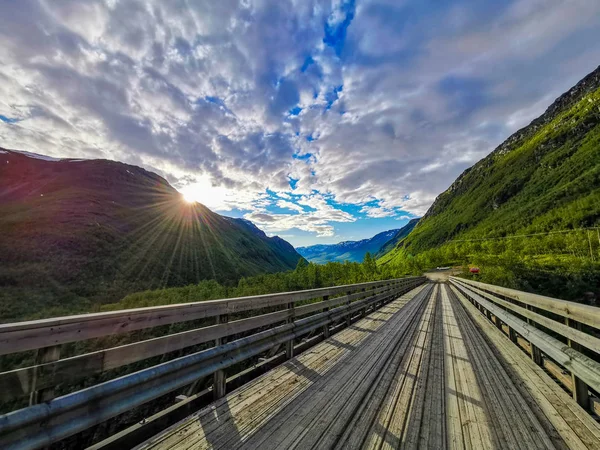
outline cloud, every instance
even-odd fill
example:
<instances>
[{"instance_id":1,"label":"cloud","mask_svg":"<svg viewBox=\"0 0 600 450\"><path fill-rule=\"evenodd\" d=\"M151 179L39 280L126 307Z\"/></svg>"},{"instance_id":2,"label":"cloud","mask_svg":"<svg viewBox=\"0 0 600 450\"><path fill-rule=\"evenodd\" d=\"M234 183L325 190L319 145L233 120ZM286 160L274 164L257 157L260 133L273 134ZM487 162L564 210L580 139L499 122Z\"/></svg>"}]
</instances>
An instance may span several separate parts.
<instances>
[{"instance_id":1,"label":"cloud","mask_svg":"<svg viewBox=\"0 0 600 450\"><path fill-rule=\"evenodd\" d=\"M194 191L210 207L222 210L240 209L269 231L296 230L332 237L338 224L424 214L434 199L464 170L545 109L551 101L600 63L600 48L594 43L600 30L600 3L595 0L512 0L504 2L461 0L454 2L372 0L368 1L272 0L253 2L231 0L188 2L102 0L57 2L25 0L18 3L0 2L0 145L61 157L113 158L157 171L180 189ZM340 204L354 205L356 213L344 210Z\"/></svg>"},{"instance_id":2,"label":"cloud","mask_svg":"<svg viewBox=\"0 0 600 450\"><path fill-rule=\"evenodd\" d=\"M277 201L276 206L281 207L279 208L287 209L301 213L305 212L304 208L292 202L284 200L281 200Z\"/></svg>"},{"instance_id":3,"label":"cloud","mask_svg":"<svg viewBox=\"0 0 600 450\"><path fill-rule=\"evenodd\" d=\"M374 218L379 218L392 217L398 214L394 209L377 206L365 206L361 208L360 212L366 214L367 217Z\"/></svg>"},{"instance_id":4,"label":"cloud","mask_svg":"<svg viewBox=\"0 0 600 450\"><path fill-rule=\"evenodd\" d=\"M348 223L357 221L355 216L332 205L331 200L318 193L303 195L295 199L296 203L285 200L268 199L254 211L245 215L245 218L254 222L268 232L274 232L294 229L315 233L317 237L331 237L335 235L333 223ZM268 212L269 207L274 203L280 208L294 210L296 214Z\"/></svg>"}]
</instances>

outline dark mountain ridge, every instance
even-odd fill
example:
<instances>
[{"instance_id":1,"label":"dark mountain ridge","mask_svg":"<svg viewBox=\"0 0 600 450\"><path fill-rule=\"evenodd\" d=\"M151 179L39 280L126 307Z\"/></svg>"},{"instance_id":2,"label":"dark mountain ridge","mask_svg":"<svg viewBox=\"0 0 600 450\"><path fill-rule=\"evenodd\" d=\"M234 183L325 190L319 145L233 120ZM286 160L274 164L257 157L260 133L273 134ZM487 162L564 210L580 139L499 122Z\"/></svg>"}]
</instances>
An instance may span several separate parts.
<instances>
[{"instance_id":1,"label":"dark mountain ridge","mask_svg":"<svg viewBox=\"0 0 600 450\"><path fill-rule=\"evenodd\" d=\"M251 223L218 215L201 204L188 204L164 178L139 167L109 160L58 160L35 154L0 149L0 314L2 320L21 317L34 306L44 315L52 312L87 310L97 303L112 302L130 292L194 283L206 279L214 279L220 282L234 282L243 276L293 269L301 258L291 245L277 237L269 238Z\"/></svg>"}]
</instances>

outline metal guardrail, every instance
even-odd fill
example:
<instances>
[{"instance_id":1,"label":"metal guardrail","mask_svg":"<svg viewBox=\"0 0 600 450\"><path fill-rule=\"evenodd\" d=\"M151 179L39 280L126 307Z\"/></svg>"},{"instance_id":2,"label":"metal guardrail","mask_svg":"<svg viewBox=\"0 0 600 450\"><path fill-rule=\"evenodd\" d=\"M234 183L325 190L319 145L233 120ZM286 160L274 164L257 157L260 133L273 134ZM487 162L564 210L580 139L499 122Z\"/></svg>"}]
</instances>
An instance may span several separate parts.
<instances>
[{"instance_id":1,"label":"metal guardrail","mask_svg":"<svg viewBox=\"0 0 600 450\"><path fill-rule=\"evenodd\" d=\"M217 397L225 395L224 369L282 345L286 346L287 357L293 357L293 341L317 330L328 336L331 325L339 321L350 324L352 317L402 294L425 282L424 276L295 292L112 312L34 321L0 326L0 348L4 354L35 348L34 344L53 343L52 352L44 351L45 355L53 355L56 360L0 374L0 392L15 388L22 394L39 392L40 387L48 388L59 382L67 381L163 353L214 340L214 347L171 360L103 383L0 416L0 448L39 448L65 438L164 395L191 384L206 376L213 375L213 391ZM210 326L60 360L56 347L63 343L185 321L215 316L217 324ZM286 309L228 322L228 313L253 310L263 312L265 308L282 307ZM272 328L225 343L226 338L271 324ZM296 306L298 302L319 298L323 301ZM3 394L7 399L15 395ZM332 295L345 295L330 299Z\"/></svg>"},{"instance_id":2,"label":"metal guardrail","mask_svg":"<svg viewBox=\"0 0 600 450\"><path fill-rule=\"evenodd\" d=\"M530 342L530 356L537 365L544 366L544 358L549 358L571 373L573 398L585 409L590 409L589 390L600 393L600 338L600 308L596 307L523 292L456 277L450 277L450 281L456 290L470 301L502 331L504 323L508 328L508 336L516 344L519 336Z\"/></svg>"}]
</instances>

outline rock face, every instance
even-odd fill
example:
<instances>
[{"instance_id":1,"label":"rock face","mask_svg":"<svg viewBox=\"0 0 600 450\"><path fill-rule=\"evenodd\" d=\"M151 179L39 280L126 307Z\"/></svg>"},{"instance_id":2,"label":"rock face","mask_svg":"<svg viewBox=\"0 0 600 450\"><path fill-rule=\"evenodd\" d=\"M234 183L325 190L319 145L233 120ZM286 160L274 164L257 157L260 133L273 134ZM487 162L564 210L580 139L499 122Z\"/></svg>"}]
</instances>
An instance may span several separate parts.
<instances>
[{"instance_id":1,"label":"rock face","mask_svg":"<svg viewBox=\"0 0 600 450\"><path fill-rule=\"evenodd\" d=\"M138 167L107 160L58 160L38 155L0 149L0 317L4 320L22 317L24 311L34 308L76 311L89 309L99 302L113 301L130 292L166 286L179 286L213 278L221 282L234 282L243 276L293 269L301 257L290 244L277 237L269 238L251 223L218 215L202 205L185 203L178 192L162 177Z\"/></svg>"},{"instance_id":2,"label":"rock face","mask_svg":"<svg viewBox=\"0 0 600 450\"><path fill-rule=\"evenodd\" d=\"M511 136L487 156L462 173L447 191L441 193L408 238L403 241L401 251L413 254L439 246L451 239L463 238L499 237L520 233L538 232L592 226L600 221L600 150L600 66L553 103L544 114Z\"/></svg>"},{"instance_id":3,"label":"rock face","mask_svg":"<svg viewBox=\"0 0 600 450\"><path fill-rule=\"evenodd\" d=\"M309 261L322 264L331 261L339 261L362 262L367 252L371 253L374 257L385 247L393 248L399 240L405 237L414 227L419 219L413 219L406 225L400 229L389 230L378 234L371 238L358 241L345 241L337 244L325 245L316 245L296 248L298 252Z\"/></svg>"}]
</instances>

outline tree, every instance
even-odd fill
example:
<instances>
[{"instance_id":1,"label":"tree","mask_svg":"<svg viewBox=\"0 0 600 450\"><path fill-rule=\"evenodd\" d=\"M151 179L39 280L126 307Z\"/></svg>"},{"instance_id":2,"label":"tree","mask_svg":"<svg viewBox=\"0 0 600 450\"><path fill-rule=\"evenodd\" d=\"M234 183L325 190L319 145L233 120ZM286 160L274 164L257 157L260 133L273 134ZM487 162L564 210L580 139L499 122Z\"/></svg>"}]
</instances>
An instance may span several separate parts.
<instances>
[{"instance_id":1,"label":"tree","mask_svg":"<svg viewBox=\"0 0 600 450\"><path fill-rule=\"evenodd\" d=\"M377 274L377 265L375 260L368 251L365 255L363 262L363 265L366 276L369 278Z\"/></svg>"}]
</instances>

